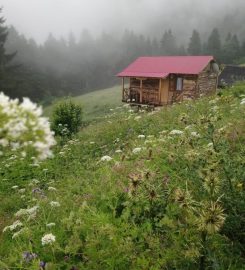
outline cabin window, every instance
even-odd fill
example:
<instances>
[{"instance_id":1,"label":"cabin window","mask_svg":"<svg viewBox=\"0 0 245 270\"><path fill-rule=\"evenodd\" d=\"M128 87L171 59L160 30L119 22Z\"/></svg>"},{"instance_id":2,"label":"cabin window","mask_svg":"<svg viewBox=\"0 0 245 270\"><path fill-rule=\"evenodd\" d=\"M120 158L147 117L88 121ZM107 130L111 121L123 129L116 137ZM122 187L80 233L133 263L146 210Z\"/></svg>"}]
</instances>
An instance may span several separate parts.
<instances>
[{"instance_id":1,"label":"cabin window","mask_svg":"<svg viewBox=\"0 0 245 270\"><path fill-rule=\"evenodd\" d=\"M178 91L182 91L183 89L183 78L178 77L177 79L176 90Z\"/></svg>"}]
</instances>

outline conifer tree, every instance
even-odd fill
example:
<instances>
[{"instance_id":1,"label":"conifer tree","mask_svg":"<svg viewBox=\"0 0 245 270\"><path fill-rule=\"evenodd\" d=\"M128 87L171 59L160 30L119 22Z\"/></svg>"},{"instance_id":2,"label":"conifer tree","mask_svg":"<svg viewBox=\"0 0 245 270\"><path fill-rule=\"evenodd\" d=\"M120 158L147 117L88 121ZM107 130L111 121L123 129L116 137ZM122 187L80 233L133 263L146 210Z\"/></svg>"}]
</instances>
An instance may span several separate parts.
<instances>
[{"instance_id":1,"label":"conifer tree","mask_svg":"<svg viewBox=\"0 0 245 270\"><path fill-rule=\"evenodd\" d=\"M6 72L6 68L9 62L12 60L15 55L15 53L11 54L7 54L5 49L5 45L7 38L8 34L7 27L3 24L5 23L5 19L2 17L0 17L0 80L4 75L5 70ZM0 8L0 15L2 11L2 8Z\"/></svg>"},{"instance_id":2,"label":"conifer tree","mask_svg":"<svg viewBox=\"0 0 245 270\"><path fill-rule=\"evenodd\" d=\"M6 26L3 24L5 24L5 20L1 15L0 17L0 90L5 92L5 93L9 95L9 93L13 92L15 82L12 78L13 71L15 70L16 66L13 66L9 65L9 64L14 57L16 53L14 53L10 54L6 53L5 45L8 35L8 30ZM2 8L0 8L0 15L2 11Z\"/></svg>"},{"instance_id":3,"label":"conifer tree","mask_svg":"<svg viewBox=\"0 0 245 270\"><path fill-rule=\"evenodd\" d=\"M170 28L167 32L166 30L161 40L161 48L163 53L167 55L175 55L177 52L176 40L172 33L171 29Z\"/></svg>"},{"instance_id":4,"label":"conifer tree","mask_svg":"<svg viewBox=\"0 0 245 270\"><path fill-rule=\"evenodd\" d=\"M217 28L214 28L210 35L208 39L207 46L207 53L214 56L219 60L221 56L221 41L219 32Z\"/></svg>"},{"instance_id":5,"label":"conifer tree","mask_svg":"<svg viewBox=\"0 0 245 270\"><path fill-rule=\"evenodd\" d=\"M202 51L201 41L199 32L197 30L193 30L192 36L191 36L188 48L188 53L191 55L200 55Z\"/></svg>"}]
</instances>

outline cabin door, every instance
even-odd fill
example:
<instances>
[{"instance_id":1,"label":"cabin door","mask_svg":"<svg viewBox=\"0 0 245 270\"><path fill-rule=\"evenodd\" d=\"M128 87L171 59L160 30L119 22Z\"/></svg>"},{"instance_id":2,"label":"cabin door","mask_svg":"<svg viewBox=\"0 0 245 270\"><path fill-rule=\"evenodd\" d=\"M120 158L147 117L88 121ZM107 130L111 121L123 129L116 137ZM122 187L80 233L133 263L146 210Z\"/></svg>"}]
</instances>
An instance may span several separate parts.
<instances>
[{"instance_id":1,"label":"cabin door","mask_svg":"<svg viewBox=\"0 0 245 270\"><path fill-rule=\"evenodd\" d=\"M168 103L171 104L174 102L174 94L176 91L176 83L177 83L176 81L177 79L175 75L173 74L172 73L169 77L169 88Z\"/></svg>"}]
</instances>

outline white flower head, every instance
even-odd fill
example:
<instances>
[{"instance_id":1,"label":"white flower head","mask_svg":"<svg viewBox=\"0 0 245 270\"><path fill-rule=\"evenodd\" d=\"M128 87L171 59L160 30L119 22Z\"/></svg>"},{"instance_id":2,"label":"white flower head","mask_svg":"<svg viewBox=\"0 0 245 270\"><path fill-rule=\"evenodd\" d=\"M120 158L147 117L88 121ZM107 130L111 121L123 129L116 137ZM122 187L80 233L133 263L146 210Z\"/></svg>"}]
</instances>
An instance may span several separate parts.
<instances>
[{"instance_id":1,"label":"white flower head","mask_svg":"<svg viewBox=\"0 0 245 270\"><path fill-rule=\"evenodd\" d=\"M197 137L197 138L201 136L196 132L194 131L192 132L191 133L192 138L193 137Z\"/></svg>"},{"instance_id":2,"label":"white flower head","mask_svg":"<svg viewBox=\"0 0 245 270\"><path fill-rule=\"evenodd\" d=\"M50 204L52 208L60 207L60 203L56 201L51 201Z\"/></svg>"},{"instance_id":3,"label":"white flower head","mask_svg":"<svg viewBox=\"0 0 245 270\"><path fill-rule=\"evenodd\" d=\"M240 105L244 105L245 103L245 99L244 97L241 101Z\"/></svg>"},{"instance_id":4,"label":"white flower head","mask_svg":"<svg viewBox=\"0 0 245 270\"><path fill-rule=\"evenodd\" d=\"M113 158L107 155L106 155L102 157L101 160L102 161L111 161L112 159Z\"/></svg>"},{"instance_id":5,"label":"white flower head","mask_svg":"<svg viewBox=\"0 0 245 270\"><path fill-rule=\"evenodd\" d=\"M168 134L173 135L179 135L183 134L183 131L179 130L173 130Z\"/></svg>"},{"instance_id":6,"label":"white flower head","mask_svg":"<svg viewBox=\"0 0 245 270\"><path fill-rule=\"evenodd\" d=\"M51 186L47 188L49 189L47 190L52 191L56 191L58 190L54 187Z\"/></svg>"},{"instance_id":7,"label":"white flower head","mask_svg":"<svg viewBox=\"0 0 245 270\"><path fill-rule=\"evenodd\" d=\"M42 237L41 241L43 246L46 245L48 245L54 243L56 241L56 237L51 233L49 234L47 234Z\"/></svg>"},{"instance_id":8,"label":"white flower head","mask_svg":"<svg viewBox=\"0 0 245 270\"><path fill-rule=\"evenodd\" d=\"M142 135L138 135L138 138L143 139L145 138L145 135L141 134Z\"/></svg>"},{"instance_id":9,"label":"white flower head","mask_svg":"<svg viewBox=\"0 0 245 270\"><path fill-rule=\"evenodd\" d=\"M23 226L22 222L21 222L18 220L16 220L13 224L8 226L3 229L3 232L6 232L7 230L14 231L16 228L21 227Z\"/></svg>"},{"instance_id":10,"label":"white flower head","mask_svg":"<svg viewBox=\"0 0 245 270\"><path fill-rule=\"evenodd\" d=\"M133 154L137 154L137 153L141 152L142 148L138 147L136 148L135 148L132 150Z\"/></svg>"},{"instance_id":11,"label":"white flower head","mask_svg":"<svg viewBox=\"0 0 245 270\"><path fill-rule=\"evenodd\" d=\"M55 226L57 224L53 223L49 223L45 225L47 226L46 227L50 228Z\"/></svg>"}]
</instances>

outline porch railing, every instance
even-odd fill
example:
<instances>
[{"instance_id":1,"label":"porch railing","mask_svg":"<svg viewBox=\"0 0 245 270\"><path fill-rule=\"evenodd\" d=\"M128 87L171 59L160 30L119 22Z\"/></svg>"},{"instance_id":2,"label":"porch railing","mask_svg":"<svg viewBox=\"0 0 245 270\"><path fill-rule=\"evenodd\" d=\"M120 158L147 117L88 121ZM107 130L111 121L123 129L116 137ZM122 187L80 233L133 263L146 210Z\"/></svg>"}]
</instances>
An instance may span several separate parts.
<instances>
[{"instance_id":1,"label":"porch railing","mask_svg":"<svg viewBox=\"0 0 245 270\"><path fill-rule=\"evenodd\" d=\"M123 91L123 95L122 100L123 102L139 104L159 105L160 105L159 94L159 90L157 89L152 88L146 89L148 88L141 88L132 87L128 88L124 88Z\"/></svg>"}]
</instances>

